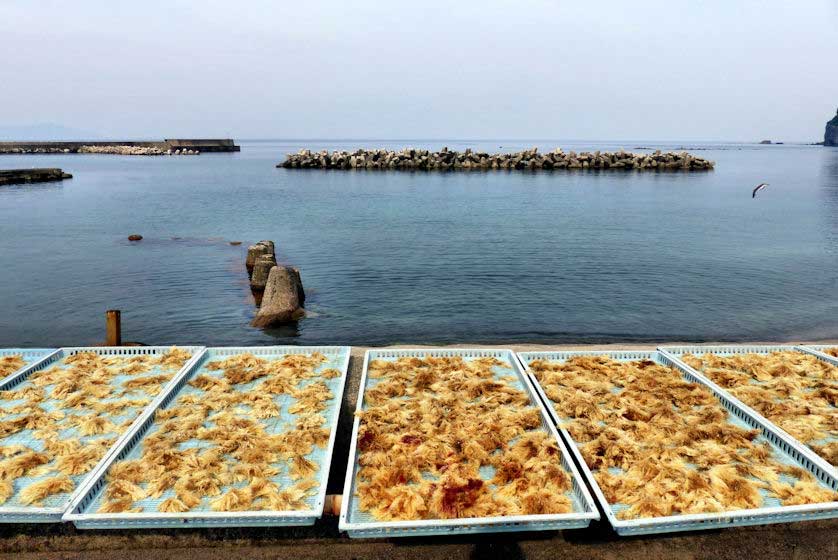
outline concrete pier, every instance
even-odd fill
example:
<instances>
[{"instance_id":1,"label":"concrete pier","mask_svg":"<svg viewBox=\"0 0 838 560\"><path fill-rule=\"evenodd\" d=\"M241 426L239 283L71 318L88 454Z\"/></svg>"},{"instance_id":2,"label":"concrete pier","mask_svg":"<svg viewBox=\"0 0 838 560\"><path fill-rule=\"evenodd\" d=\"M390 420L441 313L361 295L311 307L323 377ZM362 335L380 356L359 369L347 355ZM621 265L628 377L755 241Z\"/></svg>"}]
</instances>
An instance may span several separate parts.
<instances>
[{"instance_id":1,"label":"concrete pier","mask_svg":"<svg viewBox=\"0 0 838 560\"><path fill-rule=\"evenodd\" d=\"M71 174L63 172L63 170L58 168L33 168L31 169L18 169L0 170L0 185L20 184L59 181L72 178Z\"/></svg>"},{"instance_id":2,"label":"concrete pier","mask_svg":"<svg viewBox=\"0 0 838 560\"><path fill-rule=\"evenodd\" d=\"M107 140L71 141L14 141L0 142L0 154L43 154L76 153L83 147L122 147L153 148L163 152L181 150L187 150L201 152L240 152L240 146L236 145L233 139L165 139L160 141Z\"/></svg>"}]
</instances>

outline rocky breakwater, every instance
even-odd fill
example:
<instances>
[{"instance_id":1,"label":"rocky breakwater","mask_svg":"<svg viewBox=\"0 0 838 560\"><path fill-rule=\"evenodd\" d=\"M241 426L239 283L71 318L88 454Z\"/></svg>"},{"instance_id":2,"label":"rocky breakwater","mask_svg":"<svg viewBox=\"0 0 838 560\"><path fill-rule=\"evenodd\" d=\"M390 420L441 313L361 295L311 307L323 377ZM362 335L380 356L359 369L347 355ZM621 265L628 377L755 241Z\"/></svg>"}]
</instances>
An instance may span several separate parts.
<instances>
[{"instance_id":1,"label":"rocky breakwater","mask_svg":"<svg viewBox=\"0 0 838 560\"><path fill-rule=\"evenodd\" d=\"M66 141L0 141L0 154L68 154L89 153L127 155L195 155L205 152L238 152L241 148L236 145L232 139L168 139L160 141L110 140Z\"/></svg>"},{"instance_id":2,"label":"rocky breakwater","mask_svg":"<svg viewBox=\"0 0 838 560\"><path fill-rule=\"evenodd\" d=\"M196 150L182 149L171 150L173 149L164 150L156 147L130 146L107 146L87 145L79 148L76 153L85 154L106 154L119 155L142 156L186 155L197 155L200 153Z\"/></svg>"},{"instance_id":3,"label":"rocky breakwater","mask_svg":"<svg viewBox=\"0 0 838 560\"><path fill-rule=\"evenodd\" d=\"M71 174L65 172L59 168L33 168L31 169L16 169L0 170L0 185L4 185L34 183L59 181L72 178Z\"/></svg>"},{"instance_id":4,"label":"rocky breakwater","mask_svg":"<svg viewBox=\"0 0 838 560\"><path fill-rule=\"evenodd\" d=\"M52 154L75 153L76 150L68 148L47 146L41 147L30 147L8 146L0 145L0 154L4 155L7 154Z\"/></svg>"},{"instance_id":5,"label":"rocky breakwater","mask_svg":"<svg viewBox=\"0 0 838 560\"><path fill-rule=\"evenodd\" d=\"M256 304L259 308L251 325L263 328L296 321L305 315L304 307L305 295L298 269L277 264L274 241L264 240L248 247L246 266L250 281L250 285Z\"/></svg>"},{"instance_id":6,"label":"rocky breakwater","mask_svg":"<svg viewBox=\"0 0 838 560\"><path fill-rule=\"evenodd\" d=\"M408 170L431 171L468 170L550 170L558 169L579 170L702 171L714 169L715 162L684 152L671 152L635 153L622 151L612 152L565 152L558 148L549 152L539 152L537 148L514 153L493 153L477 152L467 149L463 152L452 151L444 148L440 151L409 149L397 151L384 150L328 151L313 152L309 150L302 150L295 154L290 154L277 167L293 169L337 169Z\"/></svg>"}]
</instances>

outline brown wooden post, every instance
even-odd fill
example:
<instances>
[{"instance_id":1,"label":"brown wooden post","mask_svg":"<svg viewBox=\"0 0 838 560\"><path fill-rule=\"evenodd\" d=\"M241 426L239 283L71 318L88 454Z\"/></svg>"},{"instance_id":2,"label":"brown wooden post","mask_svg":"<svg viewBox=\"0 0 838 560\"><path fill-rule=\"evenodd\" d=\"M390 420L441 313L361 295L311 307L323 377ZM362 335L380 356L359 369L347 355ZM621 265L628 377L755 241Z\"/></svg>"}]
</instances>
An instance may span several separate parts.
<instances>
[{"instance_id":1,"label":"brown wooden post","mask_svg":"<svg viewBox=\"0 0 838 560\"><path fill-rule=\"evenodd\" d=\"M122 342L121 339L121 314L120 310L106 310L106 346L120 346Z\"/></svg>"}]
</instances>

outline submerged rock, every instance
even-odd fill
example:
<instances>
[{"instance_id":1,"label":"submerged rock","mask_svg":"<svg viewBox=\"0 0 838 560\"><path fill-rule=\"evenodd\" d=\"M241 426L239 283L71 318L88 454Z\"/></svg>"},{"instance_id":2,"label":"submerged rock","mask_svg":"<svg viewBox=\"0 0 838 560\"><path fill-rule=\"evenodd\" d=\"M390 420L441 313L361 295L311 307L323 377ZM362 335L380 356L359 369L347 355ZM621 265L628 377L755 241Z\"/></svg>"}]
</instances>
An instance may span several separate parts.
<instances>
[{"instance_id":1,"label":"submerged rock","mask_svg":"<svg viewBox=\"0 0 838 560\"><path fill-rule=\"evenodd\" d=\"M304 292L298 269L277 265L270 269L264 294L260 308L251 324L255 327L263 328L295 321L304 316Z\"/></svg>"},{"instance_id":2,"label":"submerged rock","mask_svg":"<svg viewBox=\"0 0 838 560\"><path fill-rule=\"evenodd\" d=\"M143 239L143 236L138 234L132 234L128 236L128 240L131 241L139 241Z\"/></svg>"}]
</instances>

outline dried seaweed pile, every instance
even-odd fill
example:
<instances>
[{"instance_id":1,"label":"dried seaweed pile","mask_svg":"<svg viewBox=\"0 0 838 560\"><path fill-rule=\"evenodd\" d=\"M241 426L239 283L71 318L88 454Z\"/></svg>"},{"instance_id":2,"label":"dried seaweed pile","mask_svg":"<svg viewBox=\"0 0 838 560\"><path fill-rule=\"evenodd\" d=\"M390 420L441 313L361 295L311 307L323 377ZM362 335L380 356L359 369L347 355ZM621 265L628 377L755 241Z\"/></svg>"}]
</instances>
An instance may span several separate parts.
<instances>
[{"instance_id":1,"label":"dried seaweed pile","mask_svg":"<svg viewBox=\"0 0 838 560\"><path fill-rule=\"evenodd\" d=\"M0 378L7 376L24 366L26 362L21 355L17 354L0 356Z\"/></svg>"},{"instance_id":2,"label":"dried seaweed pile","mask_svg":"<svg viewBox=\"0 0 838 560\"><path fill-rule=\"evenodd\" d=\"M761 508L767 498L776 498L784 505L837 501L838 494L824 487L803 469L780 462L759 431L739 427L728 421L728 413L706 387L684 380L678 371L647 360L621 362L602 356L578 356L561 363L544 360L534 361L530 366L580 450L609 503L627 505L616 513L618 518L629 519Z\"/></svg>"},{"instance_id":3,"label":"dried seaweed pile","mask_svg":"<svg viewBox=\"0 0 838 560\"><path fill-rule=\"evenodd\" d=\"M838 347L830 347L832 348L828 348L821 350L821 352L830 356L834 357L838 357Z\"/></svg>"},{"instance_id":4,"label":"dried seaweed pile","mask_svg":"<svg viewBox=\"0 0 838 560\"><path fill-rule=\"evenodd\" d=\"M41 506L48 497L72 492L79 480L98 463L120 434L133 422L143 409L190 357L189 352L173 348L164 355L108 356L86 351L68 356L53 366L33 373L24 381L10 390L0 392L0 504L14 498L19 504Z\"/></svg>"},{"instance_id":5,"label":"dried seaweed pile","mask_svg":"<svg viewBox=\"0 0 838 560\"><path fill-rule=\"evenodd\" d=\"M359 464L357 488L360 509L380 520L415 520L558 513L572 512L570 476L562 467L556 440L542 427L542 417L525 392L513 386L514 377L498 377L492 368L507 365L493 358L484 358L467 361L460 357L401 358L396 361L375 360L369 366L370 386L366 389L358 436ZM485 481L480 472L481 467L493 467L495 476Z\"/></svg>"},{"instance_id":6,"label":"dried seaweed pile","mask_svg":"<svg viewBox=\"0 0 838 560\"><path fill-rule=\"evenodd\" d=\"M769 354L743 354L724 356L705 354L699 357L687 353L682 359L689 365L698 370L797 439L805 443L831 464L838 466L838 368L814 356L796 351L776 351Z\"/></svg>"},{"instance_id":7,"label":"dried seaweed pile","mask_svg":"<svg viewBox=\"0 0 838 560\"><path fill-rule=\"evenodd\" d=\"M318 465L307 457L316 449L327 446L330 434L324 414L334 396L325 381L339 377L341 372L332 368L317 370L327 360L323 354L288 354L280 359L263 359L248 353L208 362L173 403L156 413L155 422L138 447L138 452L110 466L99 513L154 511L177 513L198 509L228 512L252 510L288 511L308 509L305 500L316 492ZM279 420L285 402L293 420L286 423Z\"/></svg>"}]
</instances>

